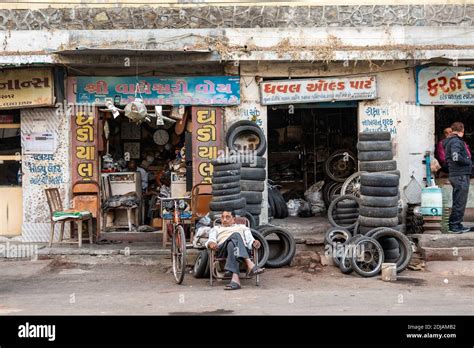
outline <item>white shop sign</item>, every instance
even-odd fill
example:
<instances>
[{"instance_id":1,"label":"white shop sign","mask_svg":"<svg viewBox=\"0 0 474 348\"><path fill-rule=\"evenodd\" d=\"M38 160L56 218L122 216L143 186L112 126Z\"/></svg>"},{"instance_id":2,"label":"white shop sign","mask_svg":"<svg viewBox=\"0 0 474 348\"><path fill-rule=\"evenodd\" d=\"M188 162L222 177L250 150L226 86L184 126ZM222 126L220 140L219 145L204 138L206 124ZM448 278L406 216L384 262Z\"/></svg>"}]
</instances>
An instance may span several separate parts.
<instances>
[{"instance_id":1,"label":"white shop sign","mask_svg":"<svg viewBox=\"0 0 474 348\"><path fill-rule=\"evenodd\" d=\"M474 79L461 80L457 79L457 72L463 72L470 71L470 68L464 67L436 66L429 66L425 67L418 67L416 71L417 81L417 103L421 105L474 105Z\"/></svg>"},{"instance_id":2,"label":"white shop sign","mask_svg":"<svg viewBox=\"0 0 474 348\"><path fill-rule=\"evenodd\" d=\"M303 79L270 81L265 81L260 84L260 89L261 105L267 105L320 102L356 100L369 100L377 98L376 81L375 76L364 76L362 77L340 78Z\"/></svg>"},{"instance_id":3,"label":"white shop sign","mask_svg":"<svg viewBox=\"0 0 474 348\"><path fill-rule=\"evenodd\" d=\"M24 142L23 140L24 148L24 154L53 154L56 152L57 144L56 133L29 133L24 136Z\"/></svg>"}]
</instances>

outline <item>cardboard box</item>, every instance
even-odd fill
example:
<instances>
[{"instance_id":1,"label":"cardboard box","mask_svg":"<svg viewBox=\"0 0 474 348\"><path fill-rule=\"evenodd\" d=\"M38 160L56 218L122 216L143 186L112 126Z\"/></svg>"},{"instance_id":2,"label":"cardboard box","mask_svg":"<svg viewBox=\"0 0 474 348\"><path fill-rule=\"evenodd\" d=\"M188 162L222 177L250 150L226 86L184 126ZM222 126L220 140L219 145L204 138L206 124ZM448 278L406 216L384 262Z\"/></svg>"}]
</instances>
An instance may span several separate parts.
<instances>
[{"instance_id":1,"label":"cardboard box","mask_svg":"<svg viewBox=\"0 0 474 348\"><path fill-rule=\"evenodd\" d=\"M153 218L152 223L152 227L157 228L162 228L162 218Z\"/></svg>"}]
</instances>

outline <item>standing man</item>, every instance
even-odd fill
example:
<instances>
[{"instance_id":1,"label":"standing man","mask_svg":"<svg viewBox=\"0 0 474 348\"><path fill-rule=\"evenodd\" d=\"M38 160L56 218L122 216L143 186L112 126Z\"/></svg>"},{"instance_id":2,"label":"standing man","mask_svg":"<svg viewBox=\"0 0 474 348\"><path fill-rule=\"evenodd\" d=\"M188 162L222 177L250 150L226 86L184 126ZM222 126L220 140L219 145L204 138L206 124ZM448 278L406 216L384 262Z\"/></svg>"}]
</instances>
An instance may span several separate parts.
<instances>
[{"instance_id":1,"label":"standing man","mask_svg":"<svg viewBox=\"0 0 474 348\"><path fill-rule=\"evenodd\" d=\"M464 135L464 125L460 122L456 122L451 125L452 132L443 142L444 149L446 154L446 160L449 170L449 180L453 188L453 196L452 211L449 220L449 233L464 233L471 230L463 226L462 223L467 202L469 189L471 170L472 172L472 159L466 148L465 144L462 138Z\"/></svg>"}]
</instances>

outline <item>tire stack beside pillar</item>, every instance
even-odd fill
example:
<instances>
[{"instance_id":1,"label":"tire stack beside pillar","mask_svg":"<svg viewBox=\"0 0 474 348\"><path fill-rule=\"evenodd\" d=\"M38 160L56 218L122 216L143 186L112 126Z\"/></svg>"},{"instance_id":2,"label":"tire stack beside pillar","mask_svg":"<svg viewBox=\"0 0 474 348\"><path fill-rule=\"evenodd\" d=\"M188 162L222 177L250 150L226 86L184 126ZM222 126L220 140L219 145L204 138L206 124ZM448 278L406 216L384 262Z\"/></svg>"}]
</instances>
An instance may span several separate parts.
<instances>
[{"instance_id":1,"label":"tire stack beside pillar","mask_svg":"<svg viewBox=\"0 0 474 348\"><path fill-rule=\"evenodd\" d=\"M242 197L240 185L241 175L241 163L232 163L224 159L220 159L217 161L213 161L212 194L212 199L209 205L211 219L219 218L223 211L233 211L236 215L245 216L245 207L246 203L245 198Z\"/></svg>"},{"instance_id":2,"label":"tire stack beside pillar","mask_svg":"<svg viewBox=\"0 0 474 348\"><path fill-rule=\"evenodd\" d=\"M266 171L266 160L263 156L267 148L267 144L265 136L262 130L254 121L242 120L234 123L229 127L226 136L226 142L231 154L237 161L241 163L240 181L241 195L246 201L245 209L249 219L254 220L256 226L259 226L259 216L262 210L263 193L267 174Z\"/></svg>"},{"instance_id":3,"label":"tire stack beside pillar","mask_svg":"<svg viewBox=\"0 0 474 348\"><path fill-rule=\"evenodd\" d=\"M377 227L388 227L403 232L403 225L401 225L399 210L399 181L400 173L397 169L397 163L393 158L391 136L389 132L364 133L359 133L358 152L358 158L360 162L359 168L361 172L361 191L359 215L359 233L364 234Z\"/></svg>"}]
</instances>

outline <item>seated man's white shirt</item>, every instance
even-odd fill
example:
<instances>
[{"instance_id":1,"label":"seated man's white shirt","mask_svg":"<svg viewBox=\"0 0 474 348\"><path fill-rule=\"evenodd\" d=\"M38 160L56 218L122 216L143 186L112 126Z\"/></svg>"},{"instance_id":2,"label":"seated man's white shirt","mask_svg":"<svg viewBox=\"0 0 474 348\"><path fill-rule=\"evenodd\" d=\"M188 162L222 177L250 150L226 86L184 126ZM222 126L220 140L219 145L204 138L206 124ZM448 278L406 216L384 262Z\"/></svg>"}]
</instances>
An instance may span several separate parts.
<instances>
[{"instance_id":1,"label":"seated man's white shirt","mask_svg":"<svg viewBox=\"0 0 474 348\"><path fill-rule=\"evenodd\" d=\"M239 233L243 239L244 243L248 249L252 249L253 242L255 241L250 229L244 225L240 224L234 224L227 227L221 226L217 226L213 227L209 233L209 238L205 245L207 249L210 242L217 243L219 246L225 242L231 235L235 233Z\"/></svg>"}]
</instances>

